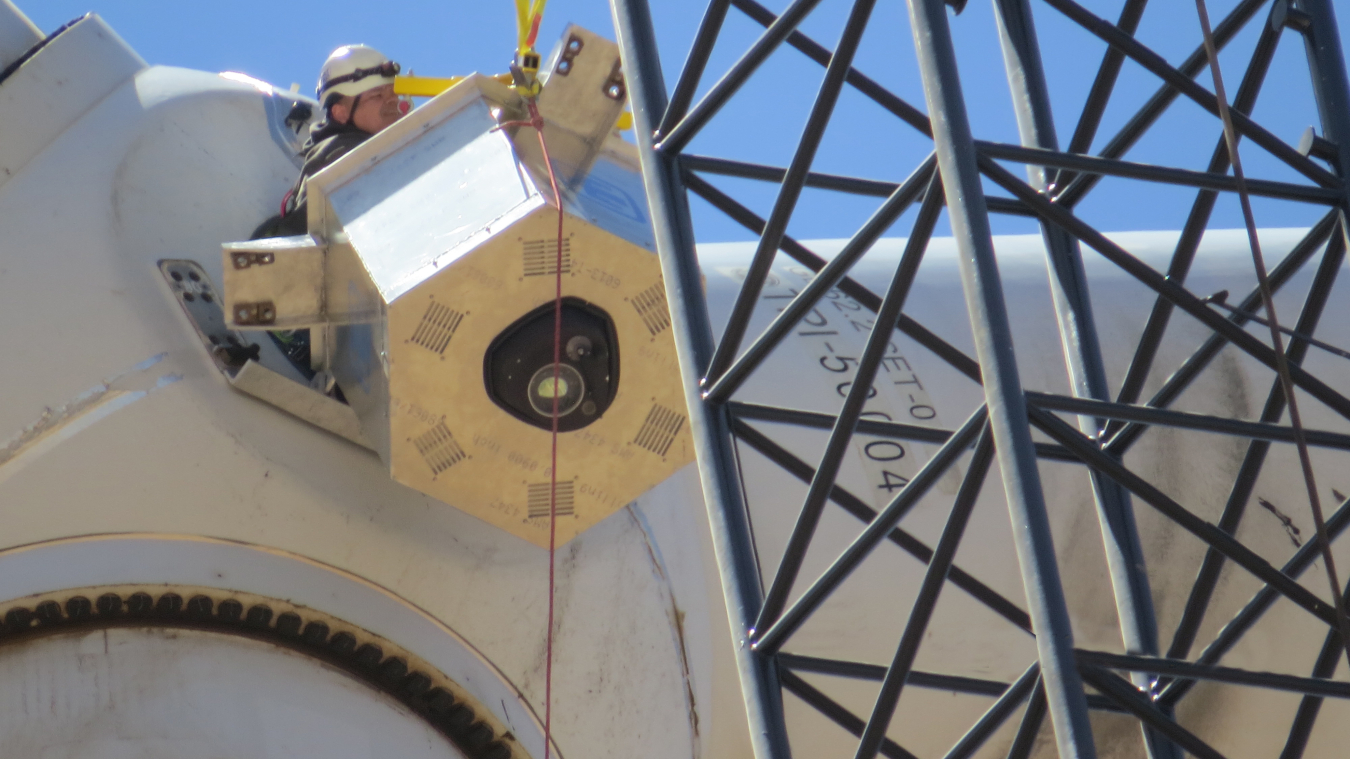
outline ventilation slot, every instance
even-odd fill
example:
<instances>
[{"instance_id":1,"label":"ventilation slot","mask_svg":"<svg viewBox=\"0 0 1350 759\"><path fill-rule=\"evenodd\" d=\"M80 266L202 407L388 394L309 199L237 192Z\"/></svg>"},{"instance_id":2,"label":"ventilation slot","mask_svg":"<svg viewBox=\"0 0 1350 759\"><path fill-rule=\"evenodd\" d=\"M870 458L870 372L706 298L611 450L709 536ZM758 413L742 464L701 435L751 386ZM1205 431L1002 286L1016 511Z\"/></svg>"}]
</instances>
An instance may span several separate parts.
<instances>
[{"instance_id":1,"label":"ventilation slot","mask_svg":"<svg viewBox=\"0 0 1350 759\"><path fill-rule=\"evenodd\" d=\"M433 301L429 306L421 321L411 338L411 342L420 345L437 354L443 354L461 322L464 315L441 304Z\"/></svg>"},{"instance_id":2,"label":"ventilation slot","mask_svg":"<svg viewBox=\"0 0 1350 759\"><path fill-rule=\"evenodd\" d=\"M413 440L415 446L431 469L433 475L441 473L460 461L466 458L466 454L453 437L443 422Z\"/></svg>"},{"instance_id":3,"label":"ventilation slot","mask_svg":"<svg viewBox=\"0 0 1350 759\"><path fill-rule=\"evenodd\" d=\"M524 276L533 276L554 275L558 273L557 238L550 239L526 240L523 244L523 268ZM567 274L571 272L570 245L570 238L564 238L562 245L562 273Z\"/></svg>"},{"instance_id":4,"label":"ventilation slot","mask_svg":"<svg viewBox=\"0 0 1350 759\"><path fill-rule=\"evenodd\" d=\"M658 404L654 404L644 423L634 439L633 443L658 455L665 456L671 445L685 422L685 417Z\"/></svg>"},{"instance_id":5,"label":"ventilation slot","mask_svg":"<svg viewBox=\"0 0 1350 759\"><path fill-rule=\"evenodd\" d=\"M550 517L550 482L528 484L527 513L529 519ZM557 485L556 498L556 516L574 516L574 481L558 481Z\"/></svg>"},{"instance_id":6,"label":"ventilation slot","mask_svg":"<svg viewBox=\"0 0 1350 759\"><path fill-rule=\"evenodd\" d=\"M643 291L633 298L631 302L653 337L670 326L669 310L663 283L659 283Z\"/></svg>"}]
</instances>

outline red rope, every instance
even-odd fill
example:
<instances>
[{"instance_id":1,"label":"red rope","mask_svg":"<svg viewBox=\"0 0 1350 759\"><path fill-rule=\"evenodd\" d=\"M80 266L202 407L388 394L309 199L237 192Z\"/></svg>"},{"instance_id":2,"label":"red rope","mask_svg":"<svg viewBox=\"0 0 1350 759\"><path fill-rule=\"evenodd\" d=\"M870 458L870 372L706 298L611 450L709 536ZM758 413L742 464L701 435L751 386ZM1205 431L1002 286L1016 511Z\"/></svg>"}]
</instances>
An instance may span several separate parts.
<instances>
[{"instance_id":1,"label":"red rope","mask_svg":"<svg viewBox=\"0 0 1350 759\"><path fill-rule=\"evenodd\" d=\"M1237 133L1231 116L1205 0L1195 0L1205 48L1215 87L1215 96L1236 184L1266 319L1276 360L1277 375L1287 406L1316 533L1333 598L1336 624L1348 660L1350 660L1350 620L1331 548L1331 541L1322 509L1309 449L1275 307L1267 270L1259 240L1257 226L1239 153Z\"/></svg>"},{"instance_id":2,"label":"red rope","mask_svg":"<svg viewBox=\"0 0 1350 759\"><path fill-rule=\"evenodd\" d=\"M551 452L550 480L548 602L546 639L544 740L545 744L544 759L549 759L551 750L551 701L556 578L555 573L556 539L556 516L559 385L561 353L563 232L565 215L556 177L543 132L544 122L532 97L525 100L531 118L527 121L508 121L499 123L495 129L517 126L528 126L534 128L537 134L553 194L558 207L558 220L555 277Z\"/></svg>"},{"instance_id":3,"label":"red rope","mask_svg":"<svg viewBox=\"0 0 1350 759\"><path fill-rule=\"evenodd\" d=\"M546 645L545 700L544 738L545 742L544 759L549 759L551 747L551 702L555 597L556 516L559 389L561 350L562 306L562 272L564 211L556 177L543 133L544 122L538 111L536 101L532 98L527 101L532 126L536 130L553 194L558 207L558 221L555 278L551 447L548 602Z\"/></svg>"},{"instance_id":4,"label":"red rope","mask_svg":"<svg viewBox=\"0 0 1350 759\"><path fill-rule=\"evenodd\" d=\"M529 48L533 48L537 37L542 17L542 13L535 15L532 21L530 29L527 38L526 43Z\"/></svg>"}]
</instances>

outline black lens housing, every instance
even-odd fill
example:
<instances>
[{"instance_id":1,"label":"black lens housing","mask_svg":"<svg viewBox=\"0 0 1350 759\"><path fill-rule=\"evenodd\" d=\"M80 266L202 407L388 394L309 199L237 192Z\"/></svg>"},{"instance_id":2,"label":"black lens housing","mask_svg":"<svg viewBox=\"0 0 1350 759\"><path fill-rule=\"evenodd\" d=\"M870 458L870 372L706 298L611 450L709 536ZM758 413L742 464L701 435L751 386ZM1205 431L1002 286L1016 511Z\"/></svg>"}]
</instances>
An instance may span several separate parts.
<instances>
[{"instance_id":1,"label":"black lens housing","mask_svg":"<svg viewBox=\"0 0 1350 759\"><path fill-rule=\"evenodd\" d=\"M619 383L619 344L613 321L604 310L580 298L566 297L562 302L561 364L575 369L584 380L585 395L572 411L558 418L560 433L582 429L600 418L613 402ZM544 367L551 367L553 363L555 304L548 302L532 310L506 328L492 341L484 355L484 380L487 393L498 406L523 422L544 430L552 430L552 415L537 412L530 400L530 379ZM586 351L565 350L570 341L574 346L589 341L589 347Z\"/></svg>"}]
</instances>

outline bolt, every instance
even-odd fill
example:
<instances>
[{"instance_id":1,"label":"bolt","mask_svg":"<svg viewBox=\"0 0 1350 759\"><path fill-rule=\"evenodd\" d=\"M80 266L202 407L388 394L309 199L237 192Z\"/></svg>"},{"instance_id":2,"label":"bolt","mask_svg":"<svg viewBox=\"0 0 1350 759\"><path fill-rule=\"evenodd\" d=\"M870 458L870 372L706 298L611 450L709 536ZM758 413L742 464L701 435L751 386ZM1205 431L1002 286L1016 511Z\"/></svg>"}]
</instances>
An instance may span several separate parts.
<instances>
[{"instance_id":1,"label":"bolt","mask_svg":"<svg viewBox=\"0 0 1350 759\"><path fill-rule=\"evenodd\" d=\"M590 356L593 352L593 346L590 339L580 334L569 339L565 347L565 352L568 358L574 361Z\"/></svg>"}]
</instances>

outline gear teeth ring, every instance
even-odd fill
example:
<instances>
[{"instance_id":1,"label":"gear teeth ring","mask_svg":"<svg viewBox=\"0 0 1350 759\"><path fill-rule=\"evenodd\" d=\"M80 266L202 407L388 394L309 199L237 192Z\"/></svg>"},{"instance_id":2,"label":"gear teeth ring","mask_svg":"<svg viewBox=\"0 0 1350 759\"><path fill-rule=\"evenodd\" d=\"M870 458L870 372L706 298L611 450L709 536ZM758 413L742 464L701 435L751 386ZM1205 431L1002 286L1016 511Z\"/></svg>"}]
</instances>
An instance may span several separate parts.
<instances>
[{"instance_id":1,"label":"gear teeth ring","mask_svg":"<svg viewBox=\"0 0 1350 759\"><path fill-rule=\"evenodd\" d=\"M214 591L216 598L194 588L186 592L160 591L155 596L143 589L98 594L95 601L79 593L48 594L3 608L0 618L0 645L27 640L73 629L147 625L192 628L263 639L337 666L369 686L387 694L414 711L472 759L524 759L527 755L509 732L499 735L467 700L434 683L446 682L445 676L410 663L413 659L386 641L354 629L333 631L327 616L302 607L291 607L283 602L265 603L244 602L226 592ZM286 607L276 615L273 606Z\"/></svg>"}]
</instances>

